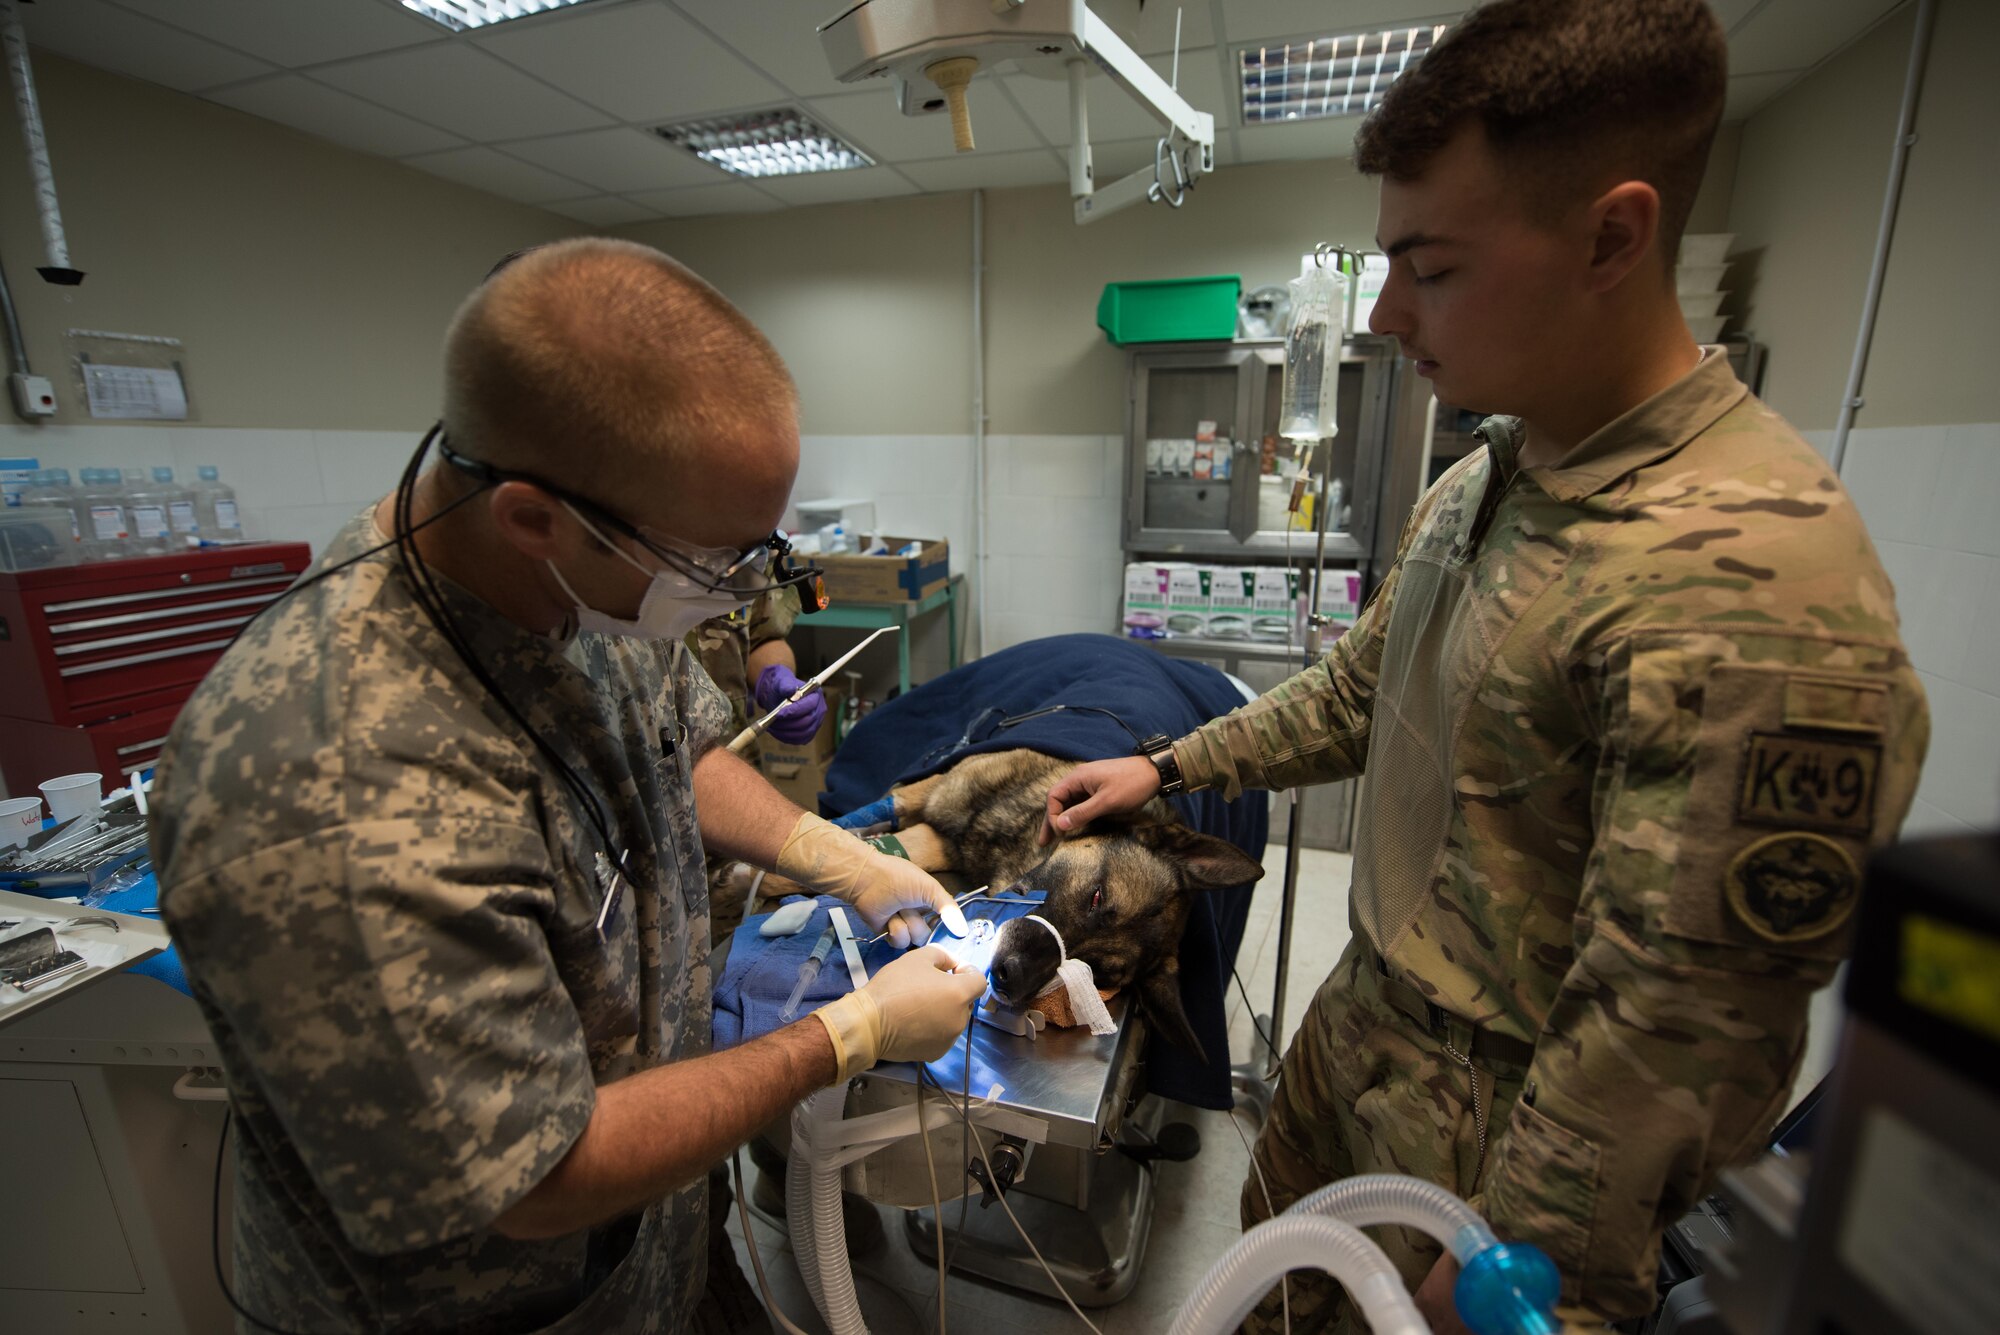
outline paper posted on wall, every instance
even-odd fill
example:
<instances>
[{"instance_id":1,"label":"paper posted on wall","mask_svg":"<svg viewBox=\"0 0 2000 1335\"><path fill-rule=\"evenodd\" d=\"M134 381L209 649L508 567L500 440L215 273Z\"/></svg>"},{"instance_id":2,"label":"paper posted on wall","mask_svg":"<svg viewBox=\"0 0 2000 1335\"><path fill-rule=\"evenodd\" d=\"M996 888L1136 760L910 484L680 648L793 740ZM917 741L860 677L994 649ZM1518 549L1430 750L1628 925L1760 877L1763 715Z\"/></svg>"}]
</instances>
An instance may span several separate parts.
<instances>
[{"instance_id":1,"label":"paper posted on wall","mask_svg":"<svg viewBox=\"0 0 2000 1335\"><path fill-rule=\"evenodd\" d=\"M97 418L128 419L184 420L188 417L188 401L183 380L178 369L85 363L82 368L90 415Z\"/></svg>"}]
</instances>

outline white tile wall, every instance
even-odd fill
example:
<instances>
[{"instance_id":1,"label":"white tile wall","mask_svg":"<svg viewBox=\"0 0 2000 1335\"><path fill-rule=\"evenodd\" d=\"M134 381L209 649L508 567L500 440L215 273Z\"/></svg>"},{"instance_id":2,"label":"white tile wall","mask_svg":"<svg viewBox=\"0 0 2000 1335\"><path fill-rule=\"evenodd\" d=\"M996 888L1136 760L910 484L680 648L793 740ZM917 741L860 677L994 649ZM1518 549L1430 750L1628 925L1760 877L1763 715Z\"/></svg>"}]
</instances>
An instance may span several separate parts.
<instances>
[{"instance_id":1,"label":"white tile wall","mask_svg":"<svg viewBox=\"0 0 2000 1335\"><path fill-rule=\"evenodd\" d=\"M82 467L173 467L179 480L192 482L200 465L216 465L223 481L235 488L247 537L309 542L316 554L362 506L391 491L419 437L412 433L240 428L75 425L0 428L0 454L36 457L44 467L68 468L74 476Z\"/></svg>"},{"instance_id":2,"label":"white tile wall","mask_svg":"<svg viewBox=\"0 0 2000 1335\"><path fill-rule=\"evenodd\" d=\"M1928 694L1932 725L1930 750L1905 835L2000 828L2000 423L1921 427L1862 428L1851 432L1842 473L1895 585L1903 635ZM1807 433L1824 450L1829 433Z\"/></svg>"},{"instance_id":3,"label":"white tile wall","mask_svg":"<svg viewBox=\"0 0 2000 1335\"><path fill-rule=\"evenodd\" d=\"M988 600L989 651L1034 638L1075 631L1106 632L1115 624L1120 586L1120 438L1101 436L989 436L986 443L989 486L986 567L978 572L974 549L973 442L970 436L805 437L795 497L846 496L875 498L879 525L895 533L945 537L952 543L954 571L968 576L967 618L976 618L979 597ZM979 653L976 634L968 638L969 652Z\"/></svg>"}]
</instances>

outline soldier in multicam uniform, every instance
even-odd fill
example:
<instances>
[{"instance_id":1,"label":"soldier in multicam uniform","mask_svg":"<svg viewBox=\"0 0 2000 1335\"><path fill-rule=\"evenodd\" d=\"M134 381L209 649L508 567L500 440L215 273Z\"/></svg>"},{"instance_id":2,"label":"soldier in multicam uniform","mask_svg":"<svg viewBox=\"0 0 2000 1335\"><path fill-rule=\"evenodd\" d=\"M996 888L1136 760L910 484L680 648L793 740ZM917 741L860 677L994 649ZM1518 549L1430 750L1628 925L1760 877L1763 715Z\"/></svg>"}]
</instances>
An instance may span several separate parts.
<instances>
[{"instance_id":1,"label":"soldier in multicam uniform","mask_svg":"<svg viewBox=\"0 0 2000 1335\"><path fill-rule=\"evenodd\" d=\"M726 1326L705 1316L707 1169L801 1096L883 1058L935 1058L959 1035L984 977L954 975L942 949L914 950L808 1020L711 1056L705 845L771 867L850 901L865 920L907 942L911 907L950 908L935 881L793 807L726 749L729 708L680 640L695 624L770 588L765 544L797 469L797 414L789 377L763 337L718 294L665 256L632 244L590 239L521 256L473 293L451 328L440 466L350 522L303 580L228 651L177 720L151 806L162 909L223 1059L238 1136L234 1274L243 1331L655 1332Z\"/></svg>"},{"instance_id":2,"label":"soldier in multicam uniform","mask_svg":"<svg viewBox=\"0 0 2000 1335\"><path fill-rule=\"evenodd\" d=\"M797 590L783 589L759 597L746 610L706 621L687 636L687 643L730 707L729 738L786 699L803 684L796 676L796 661L786 639L802 610ZM710 944L720 944L740 924L745 912L745 887L736 875L742 863L710 854L706 862L710 892ZM767 731L781 742L804 744L817 733L828 711L824 694L817 689L776 716ZM747 763L756 765L760 757L758 741L752 741L742 754Z\"/></svg>"},{"instance_id":3,"label":"soldier in multicam uniform","mask_svg":"<svg viewBox=\"0 0 2000 1335\"><path fill-rule=\"evenodd\" d=\"M1892 590L1847 493L1819 456L1736 380L1720 352L1696 349L1679 314L1669 271L1723 106L1723 35L1701 0L1497 0L1476 10L1388 92L1356 144L1360 169L1383 178L1379 239L1392 264L1372 325L1395 335L1443 400L1511 410L1483 422L1479 448L1432 487L1405 524L1397 560L1359 619L1322 662L1156 755L1085 766L1051 796L1049 836L1135 805L1175 780L1228 793L1361 776L1349 949L1316 995L1289 1050L1241 1205L1246 1228L1328 1181L1371 1170L1412 1174L1452 1187L1508 1237L1541 1245L1561 1270L1564 1318L1582 1324L1651 1310L1661 1231L1710 1189L1720 1168L1755 1150L1783 1108L1802 1058L1809 998L1844 957L1864 854L1893 837L1911 801L1929 732L1923 694L1899 639ZM1448 1298L1456 1267L1429 1238L1383 1229L1382 1238L1437 1332L1463 1330ZM1338 1289L1324 1275L1294 1275L1288 1290L1293 1331L1354 1328ZM1245 1329L1277 1331L1284 1316L1274 1292Z\"/></svg>"}]
</instances>

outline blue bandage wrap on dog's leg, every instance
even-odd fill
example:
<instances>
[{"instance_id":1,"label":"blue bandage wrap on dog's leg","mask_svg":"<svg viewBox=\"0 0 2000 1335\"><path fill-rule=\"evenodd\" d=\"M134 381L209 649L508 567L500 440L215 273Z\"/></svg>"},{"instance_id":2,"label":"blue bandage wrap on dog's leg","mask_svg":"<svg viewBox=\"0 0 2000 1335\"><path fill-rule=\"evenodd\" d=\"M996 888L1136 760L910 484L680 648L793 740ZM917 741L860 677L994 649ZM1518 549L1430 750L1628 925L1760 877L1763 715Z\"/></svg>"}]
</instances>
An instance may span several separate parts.
<instances>
[{"instance_id":1,"label":"blue bandage wrap on dog's leg","mask_svg":"<svg viewBox=\"0 0 2000 1335\"><path fill-rule=\"evenodd\" d=\"M834 820L834 824L844 829L857 830L880 824L888 824L893 828L895 820L894 797L886 795L878 800Z\"/></svg>"}]
</instances>

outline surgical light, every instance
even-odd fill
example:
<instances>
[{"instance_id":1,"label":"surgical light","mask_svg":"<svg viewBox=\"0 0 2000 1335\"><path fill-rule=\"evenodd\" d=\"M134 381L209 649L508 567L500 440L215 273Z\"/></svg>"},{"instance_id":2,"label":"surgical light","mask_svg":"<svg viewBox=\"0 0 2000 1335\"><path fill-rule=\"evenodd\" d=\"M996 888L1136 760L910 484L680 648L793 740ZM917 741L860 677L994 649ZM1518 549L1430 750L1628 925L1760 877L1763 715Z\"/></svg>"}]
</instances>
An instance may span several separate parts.
<instances>
[{"instance_id":1,"label":"surgical light","mask_svg":"<svg viewBox=\"0 0 2000 1335\"><path fill-rule=\"evenodd\" d=\"M1247 125L1363 114L1382 100L1390 85L1423 57L1446 31L1446 25L1436 24L1257 46L1239 53L1243 117Z\"/></svg>"},{"instance_id":2,"label":"surgical light","mask_svg":"<svg viewBox=\"0 0 2000 1335\"><path fill-rule=\"evenodd\" d=\"M856 169L875 165L873 159L797 109L783 108L655 127L658 135L695 153L700 158L739 176L754 178Z\"/></svg>"},{"instance_id":3,"label":"surgical light","mask_svg":"<svg viewBox=\"0 0 2000 1335\"><path fill-rule=\"evenodd\" d=\"M578 4L586 0L401 0L403 7L454 32L484 27Z\"/></svg>"}]
</instances>

